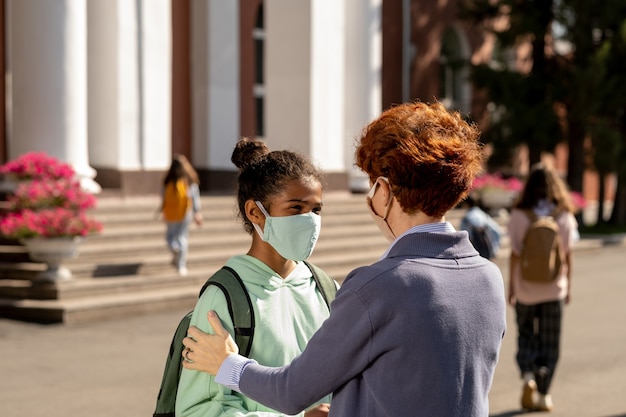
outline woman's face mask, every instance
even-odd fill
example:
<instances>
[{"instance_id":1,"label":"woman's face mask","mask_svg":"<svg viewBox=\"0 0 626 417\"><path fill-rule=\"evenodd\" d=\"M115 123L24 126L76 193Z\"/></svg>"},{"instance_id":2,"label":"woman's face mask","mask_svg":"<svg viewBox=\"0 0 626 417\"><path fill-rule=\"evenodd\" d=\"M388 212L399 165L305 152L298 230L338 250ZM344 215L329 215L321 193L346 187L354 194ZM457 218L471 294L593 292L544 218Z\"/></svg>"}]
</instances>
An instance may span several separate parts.
<instances>
[{"instance_id":1,"label":"woman's face mask","mask_svg":"<svg viewBox=\"0 0 626 417\"><path fill-rule=\"evenodd\" d=\"M379 182L382 181L388 182L387 178L383 177L379 177L374 183L367 195L366 199L369 210L372 218L376 224L379 230L383 235L389 242L393 242L396 237L386 220L390 210L393 199L390 195L389 201L386 206L384 216L382 217L377 214L376 213L372 205L372 201L378 188Z\"/></svg>"},{"instance_id":2,"label":"woman's face mask","mask_svg":"<svg viewBox=\"0 0 626 417\"><path fill-rule=\"evenodd\" d=\"M286 259L297 261L301 261L307 259L312 253L318 238L321 228L321 216L312 212L295 215L274 217L269 215L259 200L256 204L266 217L265 225L263 231L258 224L253 223L254 228L263 241L268 242L280 255Z\"/></svg>"}]
</instances>

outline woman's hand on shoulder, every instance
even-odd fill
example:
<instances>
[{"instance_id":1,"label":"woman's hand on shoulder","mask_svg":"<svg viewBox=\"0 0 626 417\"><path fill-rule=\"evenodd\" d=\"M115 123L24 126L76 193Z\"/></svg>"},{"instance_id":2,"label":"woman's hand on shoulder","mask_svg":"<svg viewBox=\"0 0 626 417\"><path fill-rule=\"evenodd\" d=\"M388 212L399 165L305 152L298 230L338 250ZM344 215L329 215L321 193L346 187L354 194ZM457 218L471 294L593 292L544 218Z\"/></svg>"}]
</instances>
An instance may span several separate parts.
<instances>
[{"instance_id":1,"label":"woman's hand on shoulder","mask_svg":"<svg viewBox=\"0 0 626 417\"><path fill-rule=\"evenodd\" d=\"M212 375L216 375L223 362L229 355L238 353L238 347L227 330L223 327L218 315L214 311L210 311L207 315L208 321L215 333L213 334L206 333L194 326L190 326L188 330L188 335L183 340L183 344L185 348L182 353L183 359L183 368L205 372Z\"/></svg>"}]
</instances>

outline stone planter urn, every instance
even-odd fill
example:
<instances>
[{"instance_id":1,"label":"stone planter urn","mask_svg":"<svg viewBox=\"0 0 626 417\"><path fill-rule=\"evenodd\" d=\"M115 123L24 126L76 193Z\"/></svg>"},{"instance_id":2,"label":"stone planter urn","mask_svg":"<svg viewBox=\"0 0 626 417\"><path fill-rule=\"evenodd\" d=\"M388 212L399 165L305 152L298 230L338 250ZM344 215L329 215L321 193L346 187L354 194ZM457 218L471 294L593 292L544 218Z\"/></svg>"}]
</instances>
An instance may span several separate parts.
<instances>
[{"instance_id":1,"label":"stone planter urn","mask_svg":"<svg viewBox=\"0 0 626 417\"><path fill-rule=\"evenodd\" d=\"M81 239L78 237L60 237L56 238L35 238L23 239L22 242L26 248L32 261L42 262L47 265L47 269L39 274L36 281L45 282L54 282L72 280L72 272L67 268L62 266L63 261L78 256L78 246Z\"/></svg>"},{"instance_id":2,"label":"stone planter urn","mask_svg":"<svg viewBox=\"0 0 626 417\"><path fill-rule=\"evenodd\" d=\"M481 202L483 206L493 211L501 209L509 209L512 205L516 197L517 193L512 191L493 189L481 191L480 198Z\"/></svg>"}]
</instances>

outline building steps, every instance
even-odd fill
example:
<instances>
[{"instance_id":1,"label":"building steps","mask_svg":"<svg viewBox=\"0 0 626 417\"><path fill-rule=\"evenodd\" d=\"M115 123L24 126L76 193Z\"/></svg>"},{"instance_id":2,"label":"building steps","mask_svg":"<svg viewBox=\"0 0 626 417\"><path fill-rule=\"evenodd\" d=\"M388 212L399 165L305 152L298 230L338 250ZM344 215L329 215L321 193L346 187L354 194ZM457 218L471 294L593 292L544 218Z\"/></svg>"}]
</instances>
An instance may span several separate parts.
<instances>
[{"instance_id":1,"label":"building steps","mask_svg":"<svg viewBox=\"0 0 626 417\"><path fill-rule=\"evenodd\" d=\"M72 280L53 283L36 282L37 273L45 269L45 265L30 261L23 246L0 241L0 317L36 322L74 324L121 317L130 314L146 314L165 309L193 308L199 290L209 276L224 264L229 257L246 252L249 248L250 238L237 217L234 196L202 196L202 210L205 221L203 227L191 226L187 276L182 277L177 274L164 240L165 225L154 216L159 203L159 196L126 197L113 195L102 195L93 213L104 225L102 234L82 240L77 257L63 264L73 272ZM339 283L355 267L373 262L384 252L387 244L372 221L364 201L364 195L345 192L330 192L325 195L321 235L310 261L325 269Z\"/></svg>"}]
</instances>

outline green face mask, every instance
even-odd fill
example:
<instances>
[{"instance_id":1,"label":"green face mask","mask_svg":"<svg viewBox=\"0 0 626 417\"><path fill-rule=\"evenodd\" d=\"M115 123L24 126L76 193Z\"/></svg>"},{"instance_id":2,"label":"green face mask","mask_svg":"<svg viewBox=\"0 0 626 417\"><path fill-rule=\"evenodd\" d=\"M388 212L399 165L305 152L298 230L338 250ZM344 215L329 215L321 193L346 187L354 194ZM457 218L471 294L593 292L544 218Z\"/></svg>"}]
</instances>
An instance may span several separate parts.
<instances>
[{"instance_id":1,"label":"green face mask","mask_svg":"<svg viewBox=\"0 0 626 417\"><path fill-rule=\"evenodd\" d=\"M318 238L321 228L321 216L312 212L297 215L274 217L269 215L261 203L262 202L256 201L257 206L262 211L266 218L264 230L262 230L258 224L252 224L262 240L269 243L280 255L286 259L297 261L301 261L307 259L312 253Z\"/></svg>"}]
</instances>

